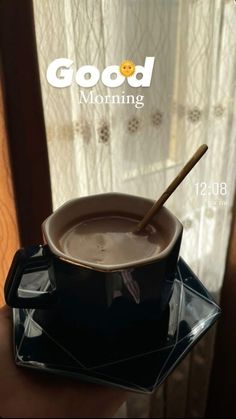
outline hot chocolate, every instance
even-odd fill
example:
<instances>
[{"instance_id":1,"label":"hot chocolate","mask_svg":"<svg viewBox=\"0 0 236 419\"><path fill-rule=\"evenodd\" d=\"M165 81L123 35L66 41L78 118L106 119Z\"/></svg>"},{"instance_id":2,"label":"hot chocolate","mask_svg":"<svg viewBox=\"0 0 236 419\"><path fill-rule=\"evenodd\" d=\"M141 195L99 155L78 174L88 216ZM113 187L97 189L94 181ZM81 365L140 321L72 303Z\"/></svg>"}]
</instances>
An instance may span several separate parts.
<instances>
[{"instance_id":1,"label":"hot chocolate","mask_svg":"<svg viewBox=\"0 0 236 419\"><path fill-rule=\"evenodd\" d=\"M155 255L162 251L166 246L167 239L161 226L158 226L149 224L142 233L136 234L133 233L138 220L130 216L116 215L104 215L102 216L96 216L86 219L80 220L62 234L60 238L59 246L62 251L69 256L88 263L96 263L104 265L114 265L139 261Z\"/></svg>"}]
</instances>

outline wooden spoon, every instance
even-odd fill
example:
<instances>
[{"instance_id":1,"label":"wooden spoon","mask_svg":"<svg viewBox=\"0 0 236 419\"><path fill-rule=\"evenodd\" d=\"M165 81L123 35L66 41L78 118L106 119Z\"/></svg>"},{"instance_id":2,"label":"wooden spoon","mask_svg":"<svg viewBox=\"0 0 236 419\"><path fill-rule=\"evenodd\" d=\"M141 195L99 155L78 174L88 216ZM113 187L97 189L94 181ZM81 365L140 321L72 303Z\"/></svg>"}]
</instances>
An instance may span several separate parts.
<instances>
[{"instance_id":1,"label":"wooden spoon","mask_svg":"<svg viewBox=\"0 0 236 419\"><path fill-rule=\"evenodd\" d=\"M143 218L138 224L133 233L137 234L148 224L153 217L163 205L179 185L196 164L206 152L208 148L207 144L202 144L198 149L191 158L185 165L176 177L167 188L146 214L145 214Z\"/></svg>"}]
</instances>

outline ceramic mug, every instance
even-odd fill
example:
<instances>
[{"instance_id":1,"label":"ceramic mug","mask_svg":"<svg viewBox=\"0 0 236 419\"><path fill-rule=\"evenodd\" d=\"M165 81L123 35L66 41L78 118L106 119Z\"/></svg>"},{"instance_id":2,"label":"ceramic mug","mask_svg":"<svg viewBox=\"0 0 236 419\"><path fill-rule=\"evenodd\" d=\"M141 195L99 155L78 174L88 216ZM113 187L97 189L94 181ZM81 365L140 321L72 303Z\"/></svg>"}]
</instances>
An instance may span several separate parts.
<instances>
[{"instance_id":1,"label":"ceramic mug","mask_svg":"<svg viewBox=\"0 0 236 419\"><path fill-rule=\"evenodd\" d=\"M45 220L42 226L44 245L21 249L16 252L5 285L5 295L6 303L12 307L35 308L51 308L58 304L62 307L73 307L73 312L77 313L83 325L93 327L94 319L103 319L109 315L113 318L119 315L123 316L123 326L128 326L147 313L152 315L165 309L171 296L173 281L172 275L177 263L182 235L182 223L164 206L153 219L153 222L162 226L166 239L166 244L163 249L146 258L141 258L137 261L120 264L107 265L96 263L90 263L67 254L60 246L61 235L81 219L88 218L96 212L96 216L106 213L111 214L133 214L134 218L141 219L154 202L146 198L120 193L108 193L88 196L69 201L63 205ZM47 269L48 279L52 290L30 298L19 296L18 289L23 275L30 272L39 272Z\"/></svg>"}]
</instances>

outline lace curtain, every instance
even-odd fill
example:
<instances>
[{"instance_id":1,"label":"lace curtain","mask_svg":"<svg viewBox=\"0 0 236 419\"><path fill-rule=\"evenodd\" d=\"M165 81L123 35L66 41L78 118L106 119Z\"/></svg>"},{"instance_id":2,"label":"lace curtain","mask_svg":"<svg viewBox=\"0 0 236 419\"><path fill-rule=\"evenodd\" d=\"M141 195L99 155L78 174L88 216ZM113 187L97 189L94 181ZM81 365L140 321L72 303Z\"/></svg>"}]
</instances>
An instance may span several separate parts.
<instances>
[{"instance_id":1,"label":"lace curtain","mask_svg":"<svg viewBox=\"0 0 236 419\"><path fill-rule=\"evenodd\" d=\"M212 0L54 0L34 0L36 34L48 145L54 208L71 198L94 193L119 191L156 198L173 178L184 163L201 143L207 143L210 150L166 204L184 224L184 232L181 254L207 287L219 298L224 271L230 227L232 203L235 189L236 133L236 95L236 4L232 1ZM165 382L152 396L132 395L127 404L128 415L139 417L202 417L204 413L214 340L214 330L209 332ZM72 59L74 71L86 64L94 64L101 72L107 65L120 64L125 58L143 66L146 55L156 57L150 88L132 88L126 83L116 89L108 88L100 82L92 89L97 94L132 94L144 96L144 106L138 109L133 105L79 104L79 96L82 89L75 82L69 87L61 89L51 87L46 78L47 67L55 58L64 57Z\"/></svg>"}]
</instances>

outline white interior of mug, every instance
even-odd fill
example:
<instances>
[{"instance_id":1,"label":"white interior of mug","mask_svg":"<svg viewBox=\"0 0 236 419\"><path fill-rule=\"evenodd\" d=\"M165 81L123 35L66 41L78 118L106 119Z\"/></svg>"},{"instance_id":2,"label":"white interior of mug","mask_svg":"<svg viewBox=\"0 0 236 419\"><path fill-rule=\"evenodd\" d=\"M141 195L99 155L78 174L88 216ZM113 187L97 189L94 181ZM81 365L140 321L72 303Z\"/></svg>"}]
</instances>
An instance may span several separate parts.
<instances>
[{"instance_id":1,"label":"white interior of mug","mask_svg":"<svg viewBox=\"0 0 236 419\"><path fill-rule=\"evenodd\" d=\"M167 208L163 207L153 219L152 221L154 225L160 226L164 240L164 245L161 251L159 249L149 257L133 262L118 264L107 265L89 262L70 255L60 246L62 236L70 229L77 225L79 220L93 217L95 213L97 216L107 214L133 215L136 220L141 219L153 204L153 201L145 198L121 193L107 193L87 196L69 201L59 208L45 220L42 226L43 234L44 238L50 249L55 255L68 262L94 269L105 271L120 270L153 262L169 255L175 244L182 232L182 225L179 221Z\"/></svg>"}]
</instances>

